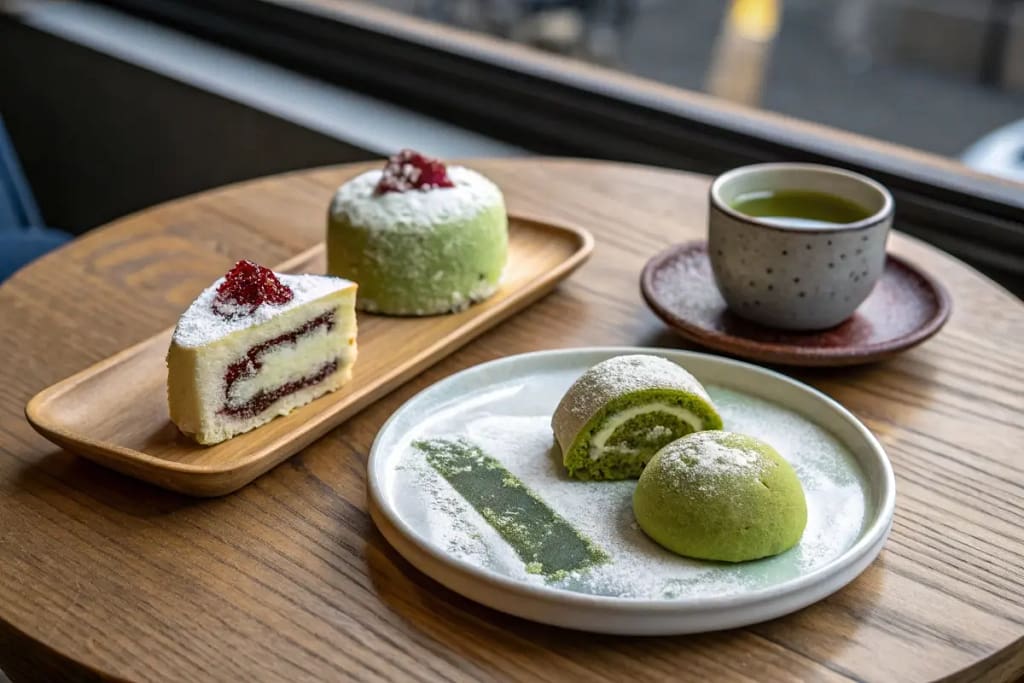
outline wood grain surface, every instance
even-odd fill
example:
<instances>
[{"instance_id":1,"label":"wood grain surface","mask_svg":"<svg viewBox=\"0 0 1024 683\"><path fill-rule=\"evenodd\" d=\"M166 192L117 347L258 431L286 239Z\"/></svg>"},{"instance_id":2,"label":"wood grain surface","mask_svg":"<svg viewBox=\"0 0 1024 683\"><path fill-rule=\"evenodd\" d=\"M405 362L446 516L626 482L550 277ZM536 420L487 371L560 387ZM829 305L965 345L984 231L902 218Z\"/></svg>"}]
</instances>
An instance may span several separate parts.
<instances>
[{"instance_id":1,"label":"wood grain surface","mask_svg":"<svg viewBox=\"0 0 1024 683\"><path fill-rule=\"evenodd\" d=\"M268 178L187 198L127 217L41 259L0 287L0 562L0 664L14 681L107 676L130 680L656 680L1013 680L1024 671L1024 342L1024 304L950 256L896 234L890 249L934 272L954 296L954 314L942 332L925 344L879 365L851 369L788 371L844 403L878 435L892 459L899 487L893 534L877 562L838 594L793 615L754 627L692 637L618 638L559 630L505 616L461 599L418 573L387 546L366 515L365 460L374 434L394 409L420 389L461 368L508 354L555 347L608 344L684 347L642 304L636 281L644 261L672 242L699 238L705 229L707 179L682 173L607 163L529 159L473 162L502 186L512 210L588 227L598 240L592 260L555 292L473 342L234 495L199 501L143 484L60 450L36 434L23 418L25 401L38 390L170 325L195 294L239 257L278 262L320 241L327 202L336 184L365 167L332 168Z\"/></svg>"}]
</instances>

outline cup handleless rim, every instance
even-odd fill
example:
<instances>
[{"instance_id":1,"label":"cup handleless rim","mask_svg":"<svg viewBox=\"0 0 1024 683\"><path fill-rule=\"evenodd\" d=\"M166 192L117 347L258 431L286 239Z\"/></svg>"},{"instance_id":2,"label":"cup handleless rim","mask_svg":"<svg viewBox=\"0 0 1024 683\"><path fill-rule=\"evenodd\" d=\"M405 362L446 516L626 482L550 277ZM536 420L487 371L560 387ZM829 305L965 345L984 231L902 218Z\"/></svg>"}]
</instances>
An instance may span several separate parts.
<instances>
[{"instance_id":1,"label":"cup handleless rim","mask_svg":"<svg viewBox=\"0 0 1024 683\"><path fill-rule=\"evenodd\" d=\"M891 218L893 214L894 202L890 192L880 183L864 175L837 167L819 164L788 162L770 162L743 166L732 169L716 177L710 187L709 194L711 207L736 220L763 228L785 233L804 234L816 234L849 232L871 228ZM754 172L776 171L802 171L843 177L870 187L882 197L883 202L881 207L869 216L859 221L822 228L792 227L761 220L738 211L729 206L720 196L722 186L740 176Z\"/></svg>"}]
</instances>

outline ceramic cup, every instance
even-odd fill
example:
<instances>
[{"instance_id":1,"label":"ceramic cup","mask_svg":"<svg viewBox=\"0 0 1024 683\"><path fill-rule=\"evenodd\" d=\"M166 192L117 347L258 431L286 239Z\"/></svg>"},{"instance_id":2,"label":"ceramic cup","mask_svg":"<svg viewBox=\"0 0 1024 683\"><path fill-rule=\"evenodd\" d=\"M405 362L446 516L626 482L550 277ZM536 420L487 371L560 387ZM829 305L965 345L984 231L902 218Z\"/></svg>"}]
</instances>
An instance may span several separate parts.
<instances>
[{"instance_id":1,"label":"ceramic cup","mask_svg":"<svg viewBox=\"0 0 1024 683\"><path fill-rule=\"evenodd\" d=\"M797 163L766 163L736 168L714 179L710 194L708 252L716 283L730 309L741 317L768 326L792 330L818 330L832 327L849 318L870 293L882 274L893 211L893 198L882 185L862 175L832 167ZM873 213L857 222L825 227L801 227L749 216L732 208L732 203L745 192L795 190L820 192L847 199Z\"/></svg>"}]
</instances>

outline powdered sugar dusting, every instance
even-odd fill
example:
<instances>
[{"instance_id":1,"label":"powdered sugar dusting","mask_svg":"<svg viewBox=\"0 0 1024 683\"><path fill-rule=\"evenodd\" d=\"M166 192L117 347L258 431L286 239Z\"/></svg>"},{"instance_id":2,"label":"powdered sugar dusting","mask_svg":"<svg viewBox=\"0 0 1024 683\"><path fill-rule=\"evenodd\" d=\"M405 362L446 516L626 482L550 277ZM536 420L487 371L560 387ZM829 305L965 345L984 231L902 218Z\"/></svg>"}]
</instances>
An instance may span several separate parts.
<instances>
[{"instance_id":1,"label":"powdered sugar dusting","mask_svg":"<svg viewBox=\"0 0 1024 683\"><path fill-rule=\"evenodd\" d=\"M180 318L172 340L182 347L196 347L213 342L235 332L267 321L285 312L352 285L350 281L336 277L316 275L290 275L274 273L281 282L292 290L293 298L282 306L263 302L250 315L234 318L226 318L214 312L212 303L224 278L220 278L201 293Z\"/></svg>"},{"instance_id":2,"label":"powdered sugar dusting","mask_svg":"<svg viewBox=\"0 0 1024 683\"><path fill-rule=\"evenodd\" d=\"M672 389L691 393L710 401L703 386L688 372L677 364L658 356L634 354L618 356L602 361L585 372L566 393L553 415L553 425L557 433L568 443L590 419L599 410L613 399L632 392L657 388Z\"/></svg>"},{"instance_id":3,"label":"powdered sugar dusting","mask_svg":"<svg viewBox=\"0 0 1024 683\"><path fill-rule=\"evenodd\" d=\"M429 229L439 223L469 220L488 208L504 205L502 194L494 183L473 170L459 166L450 166L447 174L455 186L451 188L437 188L380 194L374 192L382 174L381 170L368 171L343 184L335 194L330 209L331 216L374 230L389 231L394 230Z\"/></svg>"},{"instance_id":4,"label":"powdered sugar dusting","mask_svg":"<svg viewBox=\"0 0 1024 683\"><path fill-rule=\"evenodd\" d=\"M635 481L577 481L567 477L549 427L549 414L570 378L554 392L550 383L519 381L492 386L441 411L403 437L403 447L389 487L397 512L428 540L455 557L526 583L560 590L638 599L679 599L737 594L786 581L825 565L848 549L858 538L866 519L868 487L852 455L835 437L802 416L779 405L740 392L713 386L707 387L725 422L725 428L766 440L793 464L807 495L808 523L799 546L776 557L733 565L692 560L672 554L654 543L639 528L631 511ZM527 570L514 552L474 509L425 463L422 453L409 446L413 440L431 437L467 438L499 461L570 523L611 556L611 561L551 583ZM736 454L715 452L709 468L744 468L752 465Z\"/></svg>"},{"instance_id":5,"label":"powdered sugar dusting","mask_svg":"<svg viewBox=\"0 0 1024 683\"><path fill-rule=\"evenodd\" d=\"M616 395L628 393L654 387L670 387L706 396L705 392L692 376L678 365L661 357L637 354L613 357L596 365L585 373L576 384L581 390L573 393L573 399L568 407L573 412L587 417L592 401L588 398L595 390Z\"/></svg>"},{"instance_id":6,"label":"powdered sugar dusting","mask_svg":"<svg viewBox=\"0 0 1024 683\"><path fill-rule=\"evenodd\" d=\"M667 308L676 314L695 317L700 320L718 316L725 306L724 301L713 281L709 260L705 258L678 258L672 260L654 272L653 289ZM693 282L709 283L711 286L692 286Z\"/></svg>"},{"instance_id":7,"label":"powdered sugar dusting","mask_svg":"<svg viewBox=\"0 0 1024 683\"><path fill-rule=\"evenodd\" d=\"M666 447L659 459L666 467L674 471L685 472L689 481L703 481L713 485L716 480L741 476L759 476L765 469L767 461L756 453L739 448L730 447L722 443L717 438L720 432L698 432L682 440L678 440Z\"/></svg>"}]
</instances>

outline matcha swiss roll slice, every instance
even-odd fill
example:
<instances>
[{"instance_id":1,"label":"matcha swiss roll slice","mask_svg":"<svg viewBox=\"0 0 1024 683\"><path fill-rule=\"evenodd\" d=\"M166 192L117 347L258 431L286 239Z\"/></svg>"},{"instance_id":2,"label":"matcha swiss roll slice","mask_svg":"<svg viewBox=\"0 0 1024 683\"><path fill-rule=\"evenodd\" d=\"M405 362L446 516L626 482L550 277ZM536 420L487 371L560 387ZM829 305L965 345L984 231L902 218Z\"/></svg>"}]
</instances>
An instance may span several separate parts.
<instances>
[{"instance_id":1,"label":"matcha swiss roll slice","mask_svg":"<svg viewBox=\"0 0 1024 683\"><path fill-rule=\"evenodd\" d=\"M722 421L703 386L688 372L676 364L661 357L645 355L626 355L605 360L586 371L570 388L562 399L552 418L553 431L562 451L564 464L570 475L582 479L622 479L638 477L649 460L664 445L687 434L702 430L722 428Z\"/></svg>"}]
</instances>

